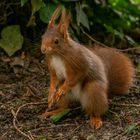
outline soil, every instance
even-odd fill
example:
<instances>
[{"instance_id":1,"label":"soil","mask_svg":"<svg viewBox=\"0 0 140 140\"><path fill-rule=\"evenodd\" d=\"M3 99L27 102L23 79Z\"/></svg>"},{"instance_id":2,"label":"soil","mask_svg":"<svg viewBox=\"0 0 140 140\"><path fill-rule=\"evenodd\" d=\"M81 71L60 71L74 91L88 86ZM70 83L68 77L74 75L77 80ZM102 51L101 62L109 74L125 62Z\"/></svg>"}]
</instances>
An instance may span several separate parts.
<instances>
[{"instance_id":1,"label":"soil","mask_svg":"<svg viewBox=\"0 0 140 140\"><path fill-rule=\"evenodd\" d=\"M40 116L47 108L47 97L49 81L49 75L47 71L47 67L38 59L30 57L24 60L24 64L22 65L12 63L11 60L3 59L1 56L0 63L0 140L24 140L28 139L37 140L139 140L140 138L140 73L136 72L136 76L135 81L133 86L130 90L129 94L122 96L115 96L109 100L109 108L107 112L103 115L103 127L97 130L90 127L88 118L81 109L74 110L64 117L57 123L52 122L49 118L43 120ZM136 62L140 61L140 55L133 54L132 59Z\"/></svg>"}]
</instances>

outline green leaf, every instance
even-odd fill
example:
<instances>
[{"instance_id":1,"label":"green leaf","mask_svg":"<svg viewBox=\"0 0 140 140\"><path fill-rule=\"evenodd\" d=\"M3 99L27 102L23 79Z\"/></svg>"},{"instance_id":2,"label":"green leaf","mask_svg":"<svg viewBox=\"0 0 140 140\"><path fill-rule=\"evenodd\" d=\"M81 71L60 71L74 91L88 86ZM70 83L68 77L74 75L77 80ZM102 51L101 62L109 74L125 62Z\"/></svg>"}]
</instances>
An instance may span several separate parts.
<instances>
[{"instance_id":1,"label":"green leaf","mask_svg":"<svg viewBox=\"0 0 140 140\"><path fill-rule=\"evenodd\" d=\"M32 14L27 24L27 27L32 26L36 26L36 21L35 23L36 17L33 15Z\"/></svg>"},{"instance_id":2,"label":"green leaf","mask_svg":"<svg viewBox=\"0 0 140 140\"><path fill-rule=\"evenodd\" d=\"M129 43L130 44L134 46L138 44L130 37L131 36L126 35L125 36Z\"/></svg>"},{"instance_id":3,"label":"green leaf","mask_svg":"<svg viewBox=\"0 0 140 140\"><path fill-rule=\"evenodd\" d=\"M104 26L107 30L107 31L112 33L119 37L119 38L123 39L124 35L123 32L117 31L116 29L112 29L114 28L106 24L104 24Z\"/></svg>"},{"instance_id":4,"label":"green leaf","mask_svg":"<svg viewBox=\"0 0 140 140\"><path fill-rule=\"evenodd\" d=\"M39 13L41 21L45 22L43 23L48 23L56 7L56 6L52 4L48 4L46 7L46 5L39 10Z\"/></svg>"},{"instance_id":5,"label":"green leaf","mask_svg":"<svg viewBox=\"0 0 140 140\"><path fill-rule=\"evenodd\" d=\"M140 62L137 66L137 69L139 73L140 71Z\"/></svg>"},{"instance_id":6,"label":"green leaf","mask_svg":"<svg viewBox=\"0 0 140 140\"><path fill-rule=\"evenodd\" d=\"M120 38L123 39L124 35L124 33L116 30L114 28L114 34Z\"/></svg>"},{"instance_id":7,"label":"green leaf","mask_svg":"<svg viewBox=\"0 0 140 140\"><path fill-rule=\"evenodd\" d=\"M13 26L9 26L5 28L2 30L1 35L2 39L0 39L0 47L3 48L6 53L10 56L11 56L18 50L22 48L23 41L23 37L20 32L20 27L17 25L11 25Z\"/></svg>"},{"instance_id":8,"label":"green leaf","mask_svg":"<svg viewBox=\"0 0 140 140\"><path fill-rule=\"evenodd\" d=\"M21 0L21 6L23 7L25 4L26 3L30 0Z\"/></svg>"},{"instance_id":9,"label":"green leaf","mask_svg":"<svg viewBox=\"0 0 140 140\"><path fill-rule=\"evenodd\" d=\"M78 5L76 5L76 12L77 16L76 14L77 18L77 23L79 27L80 23L89 30L90 29L89 25L89 21L87 16L84 11L83 12L82 6Z\"/></svg>"},{"instance_id":10,"label":"green leaf","mask_svg":"<svg viewBox=\"0 0 140 140\"><path fill-rule=\"evenodd\" d=\"M40 10L40 8L45 6L44 2L41 0L31 0L32 10L32 15L36 14L34 13Z\"/></svg>"},{"instance_id":11,"label":"green leaf","mask_svg":"<svg viewBox=\"0 0 140 140\"><path fill-rule=\"evenodd\" d=\"M128 126L127 126L125 130L125 133L130 134L136 129L137 129L137 125L136 124L132 124Z\"/></svg>"},{"instance_id":12,"label":"green leaf","mask_svg":"<svg viewBox=\"0 0 140 140\"><path fill-rule=\"evenodd\" d=\"M67 108L69 109L66 109L63 111L51 116L50 119L55 123L59 121L62 117L68 114L71 110L72 109Z\"/></svg>"}]
</instances>

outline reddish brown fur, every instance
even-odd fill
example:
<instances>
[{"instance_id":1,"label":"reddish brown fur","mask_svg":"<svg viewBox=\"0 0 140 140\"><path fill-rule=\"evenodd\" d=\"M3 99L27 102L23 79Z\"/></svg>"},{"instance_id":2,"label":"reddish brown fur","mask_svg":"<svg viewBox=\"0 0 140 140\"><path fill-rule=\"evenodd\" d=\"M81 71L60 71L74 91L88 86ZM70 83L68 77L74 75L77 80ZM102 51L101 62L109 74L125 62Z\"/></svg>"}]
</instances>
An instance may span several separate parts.
<instances>
[{"instance_id":1,"label":"reddish brown fur","mask_svg":"<svg viewBox=\"0 0 140 140\"><path fill-rule=\"evenodd\" d=\"M41 51L46 54L48 67L50 72L50 88L48 98L48 103L49 109L56 101L58 109L51 112L46 112L45 115L46 116L56 113L67 107L71 102L75 100L80 102L83 107L90 118L90 123L92 127L98 128L102 126L101 115L108 109L108 92L116 94L123 94L127 92L132 82L133 78L134 70L130 60L123 54L119 52L115 49L98 47L94 47L94 49L89 49L77 43L70 38L68 34L69 19L67 14L63 8L60 24L55 27L53 22L56 17L56 14L53 14L51 22L51 27L50 25L45 33L42 38L42 42ZM56 89L58 85L58 90Z\"/></svg>"},{"instance_id":2,"label":"reddish brown fur","mask_svg":"<svg viewBox=\"0 0 140 140\"><path fill-rule=\"evenodd\" d=\"M105 66L108 80L109 84L109 94L124 94L128 93L129 87L132 85L134 76L134 69L132 63L128 57L124 54L120 52L116 49L110 48L103 48L99 46L95 46L93 51L101 58Z\"/></svg>"},{"instance_id":3,"label":"reddish brown fur","mask_svg":"<svg viewBox=\"0 0 140 140\"><path fill-rule=\"evenodd\" d=\"M87 104L85 109L86 113L90 116L93 116L100 117L101 114L105 112L108 106L107 95L106 96L107 91L107 87L104 87L100 85L101 84L95 81L97 80L90 82L88 82L86 83L83 88L83 92L84 90L86 94L87 93L84 97L86 101L87 99L88 103L89 104Z\"/></svg>"}]
</instances>

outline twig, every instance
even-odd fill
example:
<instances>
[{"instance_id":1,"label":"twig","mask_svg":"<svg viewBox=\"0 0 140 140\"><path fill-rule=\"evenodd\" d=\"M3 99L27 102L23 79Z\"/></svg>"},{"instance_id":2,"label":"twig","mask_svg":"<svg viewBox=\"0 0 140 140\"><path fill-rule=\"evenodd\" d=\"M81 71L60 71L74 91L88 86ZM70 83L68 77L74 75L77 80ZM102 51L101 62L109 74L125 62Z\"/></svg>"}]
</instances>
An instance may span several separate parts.
<instances>
[{"instance_id":1,"label":"twig","mask_svg":"<svg viewBox=\"0 0 140 140\"><path fill-rule=\"evenodd\" d=\"M21 110L22 108L29 105L33 105L46 104L46 102L37 102L35 103L27 103L22 105L18 108L16 112L15 113L13 109L12 108L11 112L14 118L13 119L13 125L16 130L22 135L29 139L30 140L34 140L33 136L32 135L30 131L29 134L27 134L22 131L17 127L16 123L18 114Z\"/></svg>"},{"instance_id":2,"label":"twig","mask_svg":"<svg viewBox=\"0 0 140 140\"><path fill-rule=\"evenodd\" d=\"M7 131L3 134L1 135L1 139L4 138L5 135L7 135L10 129L14 127L12 126L10 127L9 127Z\"/></svg>"},{"instance_id":3,"label":"twig","mask_svg":"<svg viewBox=\"0 0 140 140\"><path fill-rule=\"evenodd\" d=\"M77 131L82 125L83 127L83 123L79 125L70 133L72 134L76 132L74 131Z\"/></svg>"},{"instance_id":4,"label":"twig","mask_svg":"<svg viewBox=\"0 0 140 140\"><path fill-rule=\"evenodd\" d=\"M82 125L83 127L83 123L79 125L68 134L63 137L65 139L69 136L74 134Z\"/></svg>"},{"instance_id":5,"label":"twig","mask_svg":"<svg viewBox=\"0 0 140 140\"><path fill-rule=\"evenodd\" d=\"M98 41L85 32L81 26L81 29L83 33L84 34L91 40L96 43L104 47L109 48L109 47L102 43Z\"/></svg>"},{"instance_id":6,"label":"twig","mask_svg":"<svg viewBox=\"0 0 140 140\"><path fill-rule=\"evenodd\" d=\"M115 112L109 109L108 111L113 114L120 120L120 116Z\"/></svg>"},{"instance_id":7,"label":"twig","mask_svg":"<svg viewBox=\"0 0 140 140\"><path fill-rule=\"evenodd\" d=\"M31 132L29 130L29 135L32 140L35 140L34 137L33 137Z\"/></svg>"},{"instance_id":8,"label":"twig","mask_svg":"<svg viewBox=\"0 0 140 140\"><path fill-rule=\"evenodd\" d=\"M34 96L38 94L36 93L39 93L39 90L33 86L31 85L29 85L28 88L32 91ZM34 95L34 93L35 93L35 94Z\"/></svg>"},{"instance_id":9,"label":"twig","mask_svg":"<svg viewBox=\"0 0 140 140\"><path fill-rule=\"evenodd\" d=\"M30 136L23 132L18 128L16 124L17 116L18 113L20 109L15 113L14 110L11 110L12 113L14 117L13 120L13 125L16 130L21 134L30 140L33 140Z\"/></svg>"},{"instance_id":10,"label":"twig","mask_svg":"<svg viewBox=\"0 0 140 140\"><path fill-rule=\"evenodd\" d=\"M108 48L110 47L98 41L92 37L83 30L83 28L81 28L81 29L83 33L84 34L91 40L96 43L104 47ZM122 49L118 49L123 52L136 50L139 49L140 49L140 45L139 47L128 48L123 50Z\"/></svg>"},{"instance_id":11,"label":"twig","mask_svg":"<svg viewBox=\"0 0 140 140\"><path fill-rule=\"evenodd\" d=\"M109 104L113 105L118 106L131 107L140 107L140 104L126 104L114 103L112 102Z\"/></svg>"},{"instance_id":12,"label":"twig","mask_svg":"<svg viewBox=\"0 0 140 140\"><path fill-rule=\"evenodd\" d=\"M119 115L115 112L109 109L108 111L116 116L116 117L119 122L120 127L121 125L121 119Z\"/></svg>"},{"instance_id":13,"label":"twig","mask_svg":"<svg viewBox=\"0 0 140 140\"><path fill-rule=\"evenodd\" d=\"M123 52L136 50L140 49L140 45L139 47L135 47L122 50L121 51Z\"/></svg>"}]
</instances>

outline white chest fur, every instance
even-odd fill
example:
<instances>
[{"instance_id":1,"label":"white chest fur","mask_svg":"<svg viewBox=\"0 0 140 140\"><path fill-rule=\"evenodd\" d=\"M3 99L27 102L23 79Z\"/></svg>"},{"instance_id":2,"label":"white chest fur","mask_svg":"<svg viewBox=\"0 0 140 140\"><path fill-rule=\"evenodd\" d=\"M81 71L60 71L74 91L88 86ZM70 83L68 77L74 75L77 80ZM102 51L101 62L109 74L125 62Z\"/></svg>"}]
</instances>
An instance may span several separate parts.
<instances>
[{"instance_id":1,"label":"white chest fur","mask_svg":"<svg viewBox=\"0 0 140 140\"><path fill-rule=\"evenodd\" d=\"M61 58L57 56L53 56L50 63L51 66L55 71L58 78L58 79L62 80L60 79L65 79L67 78L66 75L67 77L66 72L66 68L64 63ZM81 83L80 82L78 83L73 87L71 88L71 92L72 96L70 96L72 100L76 100L81 102L82 104L83 105L84 105L84 101L82 97L81 87Z\"/></svg>"},{"instance_id":2,"label":"white chest fur","mask_svg":"<svg viewBox=\"0 0 140 140\"><path fill-rule=\"evenodd\" d=\"M57 76L60 80L64 78L66 78L66 69L64 63L61 58L57 56L53 56L51 60L51 66L55 71Z\"/></svg>"}]
</instances>

